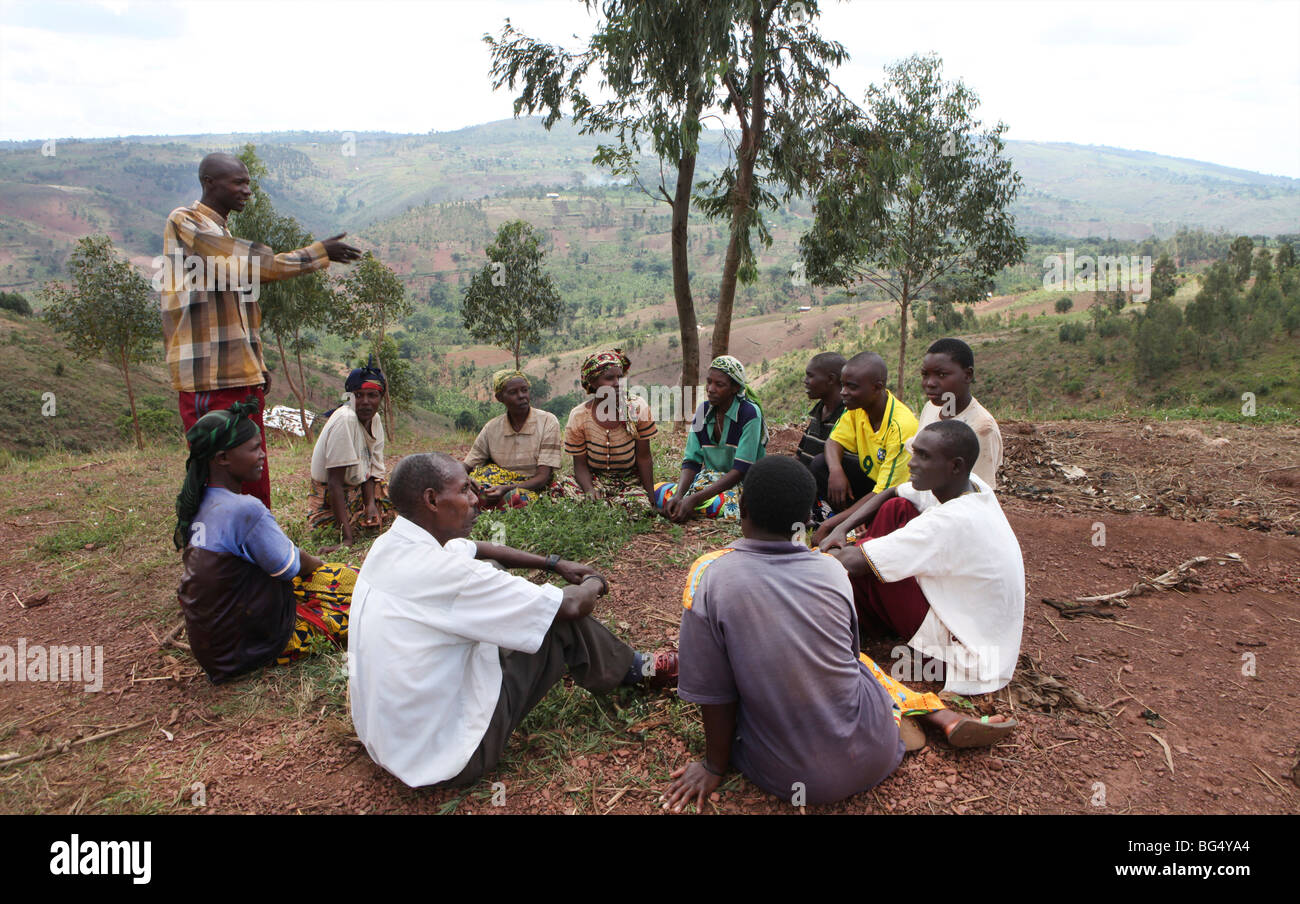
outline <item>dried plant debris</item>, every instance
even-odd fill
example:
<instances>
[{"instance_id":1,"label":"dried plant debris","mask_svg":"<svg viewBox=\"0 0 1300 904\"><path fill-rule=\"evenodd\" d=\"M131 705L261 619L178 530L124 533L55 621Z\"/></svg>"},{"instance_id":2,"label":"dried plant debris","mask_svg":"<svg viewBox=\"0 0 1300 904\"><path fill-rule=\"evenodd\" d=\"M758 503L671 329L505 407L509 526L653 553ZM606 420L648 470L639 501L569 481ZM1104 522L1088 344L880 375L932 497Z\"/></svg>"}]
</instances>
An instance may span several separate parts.
<instances>
[{"instance_id":1,"label":"dried plant debris","mask_svg":"<svg viewBox=\"0 0 1300 904\"><path fill-rule=\"evenodd\" d=\"M1187 584L1199 584L1201 579L1192 571L1196 566L1209 562L1222 564L1243 562L1242 556L1235 553L1227 553L1219 556L1197 556L1153 578L1142 578L1128 588L1108 594L1076 598L1072 601L1043 599L1043 603L1058 609L1064 618L1073 618L1088 615L1100 618L1114 618L1117 614L1103 607L1117 606L1128 609L1126 599L1154 591L1170 590Z\"/></svg>"},{"instance_id":2,"label":"dried plant debris","mask_svg":"<svg viewBox=\"0 0 1300 904\"><path fill-rule=\"evenodd\" d=\"M1090 702L1077 690L1069 685L1060 677L1046 673L1030 654L1022 652L1019 657L1015 674L1008 687L1008 691L1016 705L1051 713L1067 707L1082 713L1108 716L1107 710Z\"/></svg>"}]
</instances>

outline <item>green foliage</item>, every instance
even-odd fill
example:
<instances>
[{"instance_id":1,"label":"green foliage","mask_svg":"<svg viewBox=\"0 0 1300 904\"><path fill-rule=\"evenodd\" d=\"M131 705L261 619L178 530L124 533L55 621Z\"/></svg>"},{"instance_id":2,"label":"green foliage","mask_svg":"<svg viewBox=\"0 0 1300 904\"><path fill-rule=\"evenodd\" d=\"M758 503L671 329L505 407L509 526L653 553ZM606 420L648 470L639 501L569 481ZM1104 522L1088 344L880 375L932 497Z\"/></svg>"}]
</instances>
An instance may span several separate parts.
<instances>
[{"instance_id":1,"label":"green foliage","mask_svg":"<svg viewBox=\"0 0 1300 904\"><path fill-rule=\"evenodd\" d=\"M1073 307L1073 299L1069 297L1064 297L1057 300L1054 304L1054 309L1056 313L1061 314L1069 312Z\"/></svg>"},{"instance_id":2,"label":"green foliage","mask_svg":"<svg viewBox=\"0 0 1300 904\"><path fill-rule=\"evenodd\" d=\"M334 330L343 336L364 336L385 370L389 363L382 354L383 342L387 328L398 323L403 318L411 315L413 308L406 295L404 285L394 272L368 251L358 263L353 265L340 282L340 304L335 312Z\"/></svg>"},{"instance_id":3,"label":"green foliage","mask_svg":"<svg viewBox=\"0 0 1300 904\"><path fill-rule=\"evenodd\" d=\"M1060 342L1066 342L1076 344L1081 343L1086 338L1087 332L1087 328L1083 324L1075 323L1067 323L1060 326L1058 333L1058 338Z\"/></svg>"},{"instance_id":4,"label":"green foliage","mask_svg":"<svg viewBox=\"0 0 1300 904\"><path fill-rule=\"evenodd\" d=\"M1154 265L1152 275L1151 300L1160 301L1172 298L1176 291L1175 266L1168 253L1160 255Z\"/></svg>"},{"instance_id":5,"label":"green foliage","mask_svg":"<svg viewBox=\"0 0 1300 904\"><path fill-rule=\"evenodd\" d=\"M1253 250L1255 245L1249 236L1240 236L1231 243L1229 259L1232 268L1233 278L1238 285L1244 284L1250 277Z\"/></svg>"},{"instance_id":6,"label":"green foliage","mask_svg":"<svg viewBox=\"0 0 1300 904\"><path fill-rule=\"evenodd\" d=\"M16 292L11 293L0 291L0 309L12 311L23 316L29 316L33 313L30 304L24 296Z\"/></svg>"},{"instance_id":7,"label":"green foliage","mask_svg":"<svg viewBox=\"0 0 1300 904\"><path fill-rule=\"evenodd\" d=\"M1017 234L1009 210L1022 181L1003 152L1004 123L978 134L980 123L971 117L979 99L962 82L943 83L938 56L915 56L888 68L888 83L868 89L869 117L856 117L843 125L816 194L814 227L800 241L808 275L817 285L855 286L865 281L899 305L902 336L896 394L903 395L906 318L912 301L942 277L969 286L992 278L1002 268L1023 259L1027 241Z\"/></svg>"},{"instance_id":8,"label":"green foliage","mask_svg":"<svg viewBox=\"0 0 1300 904\"><path fill-rule=\"evenodd\" d=\"M305 335L306 331L330 329L338 313L334 294L323 270L288 279L265 282L258 287L263 333L272 336L281 350L297 356L296 380L287 360L282 360L282 372L301 405L305 408L305 375L300 355L314 347L314 340ZM314 238L293 217L278 215L261 183L267 174L267 168L258 157L252 144L247 144L239 156L249 171L252 196L242 211L232 214L229 227L233 235L266 245L277 254L307 247Z\"/></svg>"},{"instance_id":9,"label":"green foliage","mask_svg":"<svg viewBox=\"0 0 1300 904\"><path fill-rule=\"evenodd\" d=\"M1140 375L1149 378L1158 378L1172 370L1178 365L1180 357L1176 341L1183 324L1182 312L1170 302L1152 300L1138 320L1135 332L1135 367Z\"/></svg>"},{"instance_id":10,"label":"green foliage","mask_svg":"<svg viewBox=\"0 0 1300 904\"><path fill-rule=\"evenodd\" d=\"M523 508L483 513L477 521L470 537L479 540L493 540L495 524L501 524L505 531L504 544L543 555L557 553L567 559L584 562L595 560L607 562L627 544L633 536L651 530L655 524L648 513L632 513L622 507L586 500L558 500L542 497Z\"/></svg>"},{"instance_id":11,"label":"green foliage","mask_svg":"<svg viewBox=\"0 0 1300 904\"><path fill-rule=\"evenodd\" d=\"M501 225L495 241L485 249L489 263L474 275L463 294L462 317L466 329L473 338L512 351L517 369L521 365L521 346L538 342L542 330L555 328L563 312L562 301L550 276L543 272L540 238L529 224L519 219Z\"/></svg>"},{"instance_id":12,"label":"green foliage","mask_svg":"<svg viewBox=\"0 0 1300 904\"><path fill-rule=\"evenodd\" d=\"M133 416L138 448L144 447L135 412L135 403L130 381L130 365L153 359L158 333L158 309L151 296L149 284L128 261L117 259L112 243L107 236L89 236L78 240L77 247L68 260L73 281L71 286L56 282L46 283L41 289L45 319L63 338L68 348L78 357L84 359L105 355L123 375Z\"/></svg>"}]
</instances>

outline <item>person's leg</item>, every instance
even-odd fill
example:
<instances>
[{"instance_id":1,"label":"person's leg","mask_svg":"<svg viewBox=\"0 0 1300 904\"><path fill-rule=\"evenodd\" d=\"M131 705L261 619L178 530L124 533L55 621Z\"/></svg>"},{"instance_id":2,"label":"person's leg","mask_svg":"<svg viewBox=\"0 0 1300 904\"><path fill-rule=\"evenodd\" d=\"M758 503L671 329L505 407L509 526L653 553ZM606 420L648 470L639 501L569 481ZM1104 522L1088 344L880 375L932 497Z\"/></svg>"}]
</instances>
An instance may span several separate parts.
<instances>
[{"instance_id":1,"label":"person's leg","mask_svg":"<svg viewBox=\"0 0 1300 904\"><path fill-rule=\"evenodd\" d=\"M882 582L872 571L861 577L852 579L855 600L861 624L883 625L905 639L912 638L929 612L929 604L914 577L895 582ZM858 546L867 540L885 536L920 514L910 502L896 497L883 504L869 526L858 531Z\"/></svg>"},{"instance_id":2,"label":"person's leg","mask_svg":"<svg viewBox=\"0 0 1300 904\"><path fill-rule=\"evenodd\" d=\"M627 675L635 656L633 649L616 638L596 619L589 616L577 620L553 622L537 652L531 654L501 650L502 683L497 705L484 737L461 773L439 786L456 787L472 784L496 768L512 734L527 715L568 670L577 685L595 693L603 693L618 687Z\"/></svg>"},{"instance_id":3,"label":"person's leg","mask_svg":"<svg viewBox=\"0 0 1300 904\"><path fill-rule=\"evenodd\" d=\"M986 716L976 719L953 712L934 694L929 692L919 693L888 675L867 654L859 653L859 660L864 670L884 688L893 706L893 715L909 751L924 747L924 738L907 731L907 719L914 719L918 723L942 729L949 743L956 747L990 746L1010 733L1019 723L1003 715Z\"/></svg>"},{"instance_id":4,"label":"person's leg","mask_svg":"<svg viewBox=\"0 0 1300 904\"><path fill-rule=\"evenodd\" d=\"M843 457L843 467L855 499L859 500L874 491L875 482L862 468L857 455L846 453Z\"/></svg>"},{"instance_id":5,"label":"person's leg","mask_svg":"<svg viewBox=\"0 0 1300 904\"><path fill-rule=\"evenodd\" d=\"M258 425L263 447L267 449L263 415L265 399L262 387L236 387L203 392L179 392L178 405L184 430L188 431L200 417L211 411L227 409L237 402L242 402L251 396L257 400L257 409L250 418ZM241 490L243 494L252 495L261 500L267 508L271 509L269 465L269 449L268 460L258 481L242 483Z\"/></svg>"}]
</instances>

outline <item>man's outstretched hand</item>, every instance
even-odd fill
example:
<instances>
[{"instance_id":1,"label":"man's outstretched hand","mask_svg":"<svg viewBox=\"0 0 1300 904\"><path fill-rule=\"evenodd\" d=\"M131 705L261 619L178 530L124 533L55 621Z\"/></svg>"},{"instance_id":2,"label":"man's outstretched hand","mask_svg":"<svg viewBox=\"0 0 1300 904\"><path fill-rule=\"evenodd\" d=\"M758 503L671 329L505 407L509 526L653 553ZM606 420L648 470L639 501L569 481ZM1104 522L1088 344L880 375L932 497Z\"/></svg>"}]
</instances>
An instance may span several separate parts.
<instances>
[{"instance_id":1,"label":"man's outstretched hand","mask_svg":"<svg viewBox=\"0 0 1300 904\"><path fill-rule=\"evenodd\" d=\"M589 575L600 575L595 569L588 565L568 560L560 560L555 567L555 572L570 584L580 584Z\"/></svg>"},{"instance_id":2,"label":"man's outstretched hand","mask_svg":"<svg viewBox=\"0 0 1300 904\"><path fill-rule=\"evenodd\" d=\"M330 261L335 262L348 263L358 260L363 256L361 250L341 241L347 234L343 233L321 240Z\"/></svg>"},{"instance_id":3,"label":"man's outstretched hand","mask_svg":"<svg viewBox=\"0 0 1300 904\"><path fill-rule=\"evenodd\" d=\"M704 812L705 802L722 782L722 777L711 772L705 767L702 761L696 761L673 772L671 776L674 780L669 786L664 795L665 807L677 812L681 811L682 807L694 801L698 812Z\"/></svg>"}]
</instances>

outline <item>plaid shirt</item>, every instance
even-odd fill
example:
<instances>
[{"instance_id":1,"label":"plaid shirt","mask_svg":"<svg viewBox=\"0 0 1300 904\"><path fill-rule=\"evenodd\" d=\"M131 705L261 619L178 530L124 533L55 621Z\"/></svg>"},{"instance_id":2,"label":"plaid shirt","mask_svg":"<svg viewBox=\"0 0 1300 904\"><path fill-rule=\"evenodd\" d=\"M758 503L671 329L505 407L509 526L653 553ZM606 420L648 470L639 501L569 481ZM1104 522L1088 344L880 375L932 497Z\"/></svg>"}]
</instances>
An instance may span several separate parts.
<instances>
[{"instance_id":1,"label":"plaid shirt","mask_svg":"<svg viewBox=\"0 0 1300 904\"><path fill-rule=\"evenodd\" d=\"M178 208L169 215L164 232L164 266L156 287L160 290L164 346L172 383L177 391L199 392L263 384L266 371L259 334L261 311L256 299L240 288L217 288L209 281L197 288L186 288L184 262L192 256L237 271L245 263L244 274L253 274L261 281L277 281L328 267L329 261L322 243L277 255L267 246L231 236L224 218L198 201L191 206ZM256 271L246 259L255 259Z\"/></svg>"}]
</instances>

